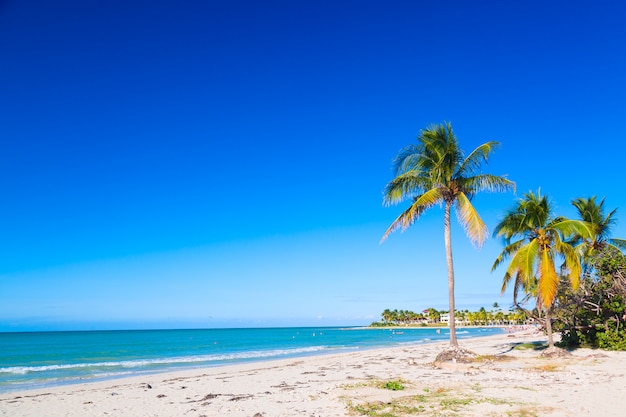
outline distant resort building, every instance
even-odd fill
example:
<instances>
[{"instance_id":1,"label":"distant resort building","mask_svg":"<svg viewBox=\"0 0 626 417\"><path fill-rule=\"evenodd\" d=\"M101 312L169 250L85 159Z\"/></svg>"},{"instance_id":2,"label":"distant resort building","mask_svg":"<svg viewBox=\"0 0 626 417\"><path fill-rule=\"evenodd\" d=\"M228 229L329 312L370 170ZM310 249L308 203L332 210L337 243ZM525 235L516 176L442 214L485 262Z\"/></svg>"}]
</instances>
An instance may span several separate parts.
<instances>
[{"instance_id":1,"label":"distant resort building","mask_svg":"<svg viewBox=\"0 0 626 417\"><path fill-rule=\"evenodd\" d=\"M449 318L449 313L441 313L440 316L440 320L438 320L442 323L449 325L450 317Z\"/></svg>"}]
</instances>

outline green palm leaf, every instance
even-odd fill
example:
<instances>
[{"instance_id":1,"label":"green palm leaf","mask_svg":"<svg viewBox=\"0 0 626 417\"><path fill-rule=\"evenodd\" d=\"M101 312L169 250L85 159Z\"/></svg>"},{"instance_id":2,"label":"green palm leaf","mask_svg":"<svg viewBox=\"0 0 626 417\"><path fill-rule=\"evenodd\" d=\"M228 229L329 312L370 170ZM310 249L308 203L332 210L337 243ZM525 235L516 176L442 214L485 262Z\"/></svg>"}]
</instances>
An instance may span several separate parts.
<instances>
[{"instance_id":1,"label":"green palm leaf","mask_svg":"<svg viewBox=\"0 0 626 417\"><path fill-rule=\"evenodd\" d=\"M441 200L441 195L439 189L431 189L417 198L412 205L408 208L399 216L396 219L386 231L381 239L381 243L394 231L400 229L404 231L410 227L423 213Z\"/></svg>"}]
</instances>

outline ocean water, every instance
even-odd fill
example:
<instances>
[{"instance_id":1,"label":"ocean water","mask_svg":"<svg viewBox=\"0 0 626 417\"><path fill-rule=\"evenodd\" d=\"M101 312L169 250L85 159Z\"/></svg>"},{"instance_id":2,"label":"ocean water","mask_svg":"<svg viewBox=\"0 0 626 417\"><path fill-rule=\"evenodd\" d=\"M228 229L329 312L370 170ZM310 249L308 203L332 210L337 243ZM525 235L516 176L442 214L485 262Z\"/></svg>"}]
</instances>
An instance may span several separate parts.
<instances>
[{"instance_id":1,"label":"ocean water","mask_svg":"<svg viewBox=\"0 0 626 417\"><path fill-rule=\"evenodd\" d=\"M186 330L96 331L48 332L0 333L0 392L5 392L92 381L190 368L217 366L252 361L262 361L283 358L334 353L345 351L441 341L449 338L449 329L441 329L440 334L433 328L377 329L349 328L306 328L265 328ZM461 339L502 333L502 329L493 327L457 329L457 337Z\"/></svg>"}]
</instances>

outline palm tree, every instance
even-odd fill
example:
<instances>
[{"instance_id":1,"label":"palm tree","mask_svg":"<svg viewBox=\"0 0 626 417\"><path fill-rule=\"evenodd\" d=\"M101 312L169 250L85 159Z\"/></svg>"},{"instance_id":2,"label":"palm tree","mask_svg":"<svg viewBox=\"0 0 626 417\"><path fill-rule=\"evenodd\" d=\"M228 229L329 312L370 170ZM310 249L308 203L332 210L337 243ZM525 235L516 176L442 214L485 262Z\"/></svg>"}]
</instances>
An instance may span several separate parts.
<instances>
[{"instance_id":1,"label":"palm tree","mask_svg":"<svg viewBox=\"0 0 626 417\"><path fill-rule=\"evenodd\" d=\"M466 315L465 311L461 310L455 312L455 317L458 316L459 321L464 325L465 323Z\"/></svg>"},{"instance_id":2,"label":"palm tree","mask_svg":"<svg viewBox=\"0 0 626 417\"><path fill-rule=\"evenodd\" d=\"M381 315L384 323L390 323L391 321L392 313L389 309L385 309Z\"/></svg>"},{"instance_id":3,"label":"palm tree","mask_svg":"<svg viewBox=\"0 0 626 417\"><path fill-rule=\"evenodd\" d=\"M492 266L492 272L509 258L510 262L503 279L502 292L504 294L510 282L514 280L514 302L517 303L517 296L520 289L536 298L538 309L545 312L549 346L554 349L554 345L550 317L550 309L554 302L559 284L559 278L555 264L557 258L563 259L562 272L570 281L573 288L577 289L581 273L581 263L574 248L567 240L573 237L591 238L592 228L588 222L555 216L551 205L547 198L538 193L527 192L514 208L508 212L500 223L495 227L494 236L504 237L505 247Z\"/></svg>"},{"instance_id":4,"label":"palm tree","mask_svg":"<svg viewBox=\"0 0 626 417\"><path fill-rule=\"evenodd\" d=\"M596 195L589 198L577 198L572 201L572 205L577 209L580 219L593 225L593 234L591 239L585 239L579 236L574 237L574 242L578 242L577 250L583 259L586 272L590 272L589 258L595 253L599 253L608 248L618 251L626 250L626 239L610 238L611 230L616 221L615 213L618 209L615 209L605 216L604 213L604 198L598 203L596 203Z\"/></svg>"},{"instance_id":5,"label":"palm tree","mask_svg":"<svg viewBox=\"0 0 626 417\"><path fill-rule=\"evenodd\" d=\"M480 324L484 325L488 324L489 316L488 318L488 313L484 307L481 307L477 313L478 321L479 319Z\"/></svg>"},{"instance_id":6,"label":"palm tree","mask_svg":"<svg viewBox=\"0 0 626 417\"><path fill-rule=\"evenodd\" d=\"M431 307L427 309L428 319L429 319L431 323L435 323L439 322L440 318L440 313L434 308Z\"/></svg>"},{"instance_id":7,"label":"palm tree","mask_svg":"<svg viewBox=\"0 0 626 417\"><path fill-rule=\"evenodd\" d=\"M384 191L384 204L389 205L396 204L408 199L412 200L411 204L391 225L382 237L381 242L397 229L406 230L428 209L437 204L444 204L444 233L448 278L450 322L450 347L454 349L458 348L455 323L454 274L451 241L450 214L451 208L455 207L459 220L471 242L480 248L487 236L486 226L471 203L475 194L481 191L503 191L515 188L515 184L504 177L477 173L483 162L487 162L490 153L498 146L497 142L488 142L479 146L465 158L450 123L438 124L421 131L417 142L402 149L394 160L395 178L388 183Z\"/></svg>"}]
</instances>

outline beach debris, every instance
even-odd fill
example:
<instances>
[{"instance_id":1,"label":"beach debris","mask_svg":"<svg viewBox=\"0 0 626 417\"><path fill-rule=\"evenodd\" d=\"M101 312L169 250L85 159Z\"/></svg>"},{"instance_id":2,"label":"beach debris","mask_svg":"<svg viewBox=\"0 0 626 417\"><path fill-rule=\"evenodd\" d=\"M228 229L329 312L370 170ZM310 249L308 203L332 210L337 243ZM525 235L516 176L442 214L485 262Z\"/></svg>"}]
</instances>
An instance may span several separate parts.
<instances>
[{"instance_id":1,"label":"beach debris","mask_svg":"<svg viewBox=\"0 0 626 417\"><path fill-rule=\"evenodd\" d=\"M150 384L146 384L146 388L151 389L152 389L152 386Z\"/></svg>"},{"instance_id":2,"label":"beach debris","mask_svg":"<svg viewBox=\"0 0 626 417\"><path fill-rule=\"evenodd\" d=\"M568 351L564 349L557 347L549 347L542 352L540 356L544 358L558 358L569 357L573 355Z\"/></svg>"},{"instance_id":3,"label":"beach debris","mask_svg":"<svg viewBox=\"0 0 626 417\"><path fill-rule=\"evenodd\" d=\"M255 417L263 417L263 414L261 413L256 413L252 416Z\"/></svg>"},{"instance_id":4,"label":"beach debris","mask_svg":"<svg viewBox=\"0 0 626 417\"><path fill-rule=\"evenodd\" d=\"M229 401L238 401L246 399L249 399L254 397L254 395L250 394L246 394L242 395L236 395L232 397Z\"/></svg>"},{"instance_id":5,"label":"beach debris","mask_svg":"<svg viewBox=\"0 0 626 417\"><path fill-rule=\"evenodd\" d=\"M156 396L158 397L156 398L163 398L167 396L164 394L160 394Z\"/></svg>"},{"instance_id":6,"label":"beach debris","mask_svg":"<svg viewBox=\"0 0 626 417\"><path fill-rule=\"evenodd\" d=\"M283 381L278 385L272 386L272 388L280 388L281 391L291 391L295 390L295 387L287 384L285 381Z\"/></svg>"},{"instance_id":7,"label":"beach debris","mask_svg":"<svg viewBox=\"0 0 626 417\"><path fill-rule=\"evenodd\" d=\"M460 347L451 347L438 354L433 364L437 367L441 363L449 362L456 363L472 363L478 358L477 354L467 349Z\"/></svg>"}]
</instances>

